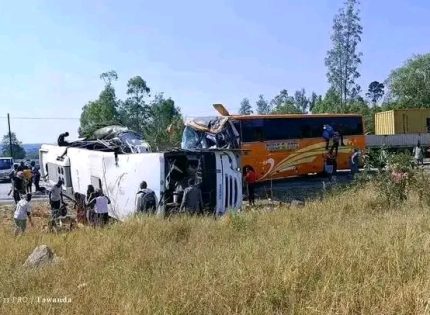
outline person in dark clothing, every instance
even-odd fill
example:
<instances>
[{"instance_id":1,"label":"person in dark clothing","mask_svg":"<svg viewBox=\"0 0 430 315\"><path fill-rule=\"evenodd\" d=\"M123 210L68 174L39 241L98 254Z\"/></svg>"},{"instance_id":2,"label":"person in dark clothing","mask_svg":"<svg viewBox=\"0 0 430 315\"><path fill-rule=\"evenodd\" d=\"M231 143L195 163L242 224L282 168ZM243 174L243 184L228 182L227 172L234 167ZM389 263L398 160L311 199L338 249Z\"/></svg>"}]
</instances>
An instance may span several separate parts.
<instances>
[{"instance_id":1,"label":"person in dark clothing","mask_svg":"<svg viewBox=\"0 0 430 315\"><path fill-rule=\"evenodd\" d=\"M247 167L246 169L245 180L248 190L248 201L250 205L255 205L255 188L256 176L255 172L251 167Z\"/></svg>"},{"instance_id":2,"label":"person in dark clothing","mask_svg":"<svg viewBox=\"0 0 430 315\"><path fill-rule=\"evenodd\" d=\"M188 212L192 214L198 214L202 213L203 209L203 204L202 193L199 187L198 188L195 184L194 178L189 178L188 183L189 187L185 188L180 210Z\"/></svg>"},{"instance_id":3,"label":"person in dark clothing","mask_svg":"<svg viewBox=\"0 0 430 315\"><path fill-rule=\"evenodd\" d=\"M9 177L11 180L11 182L16 175L18 171L18 164L14 164L13 168L15 168L9 173Z\"/></svg>"},{"instance_id":4,"label":"person in dark clothing","mask_svg":"<svg viewBox=\"0 0 430 315\"><path fill-rule=\"evenodd\" d=\"M148 188L147 189L147 184L144 180L140 185L140 189L137 194L136 203L136 213L149 213L154 214L156 210L157 206L157 199L154 191Z\"/></svg>"},{"instance_id":5,"label":"person in dark clothing","mask_svg":"<svg viewBox=\"0 0 430 315\"><path fill-rule=\"evenodd\" d=\"M36 191L40 191L40 182L41 174L40 176L39 168L36 166L35 161L32 161L31 163L32 179L35 186Z\"/></svg>"},{"instance_id":6,"label":"person in dark clothing","mask_svg":"<svg viewBox=\"0 0 430 315\"><path fill-rule=\"evenodd\" d=\"M23 161L21 161L17 169L18 172L21 172L28 168Z\"/></svg>"},{"instance_id":7,"label":"person in dark clothing","mask_svg":"<svg viewBox=\"0 0 430 315\"><path fill-rule=\"evenodd\" d=\"M21 200L21 194L24 194L22 172L17 172L17 174L13 177L11 181L12 185L11 189L8 195L12 194L13 192L13 197L16 204Z\"/></svg>"},{"instance_id":8,"label":"person in dark clothing","mask_svg":"<svg viewBox=\"0 0 430 315\"><path fill-rule=\"evenodd\" d=\"M338 154L338 150L341 140L341 134L337 131L335 131L333 137L333 143L331 148L332 154L334 150L335 152L335 153L336 158Z\"/></svg>"},{"instance_id":9,"label":"person in dark clothing","mask_svg":"<svg viewBox=\"0 0 430 315\"><path fill-rule=\"evenodd\" d=\"M332 139L334 135L334 129L329 125L323 125L323 131L322 136L325 140L326 141L326 145L325 149L328 150L329 150L329 145L330 139Z\"/></svg>"},{"instance_id":10,"label":"person in dark clothing","mask_svg":"<svg viewBox=\"0 0 430 315\"><path fill-rule=\"evenodd\" d=\"M328 125L324 125L323 128L323 132L322 137L326 140L326 144L325 148L328 152L329 148L330 139L332 142L331 150L335 151L335 153L336 157L338 153L338 149L340 145L344 145L343 142L343 137L341 133L337 130L334 130L332 126Z\"/></svg>"},{"instance_id":11,"label":"person in dark clothing","mask_svg":"<svg viewBox=\"0 0 430 315\"><path fill-rule=\"evenodd\" d=\"M68 146L69 144L69 142L65 141L65 138L69 136L69 133L67 132L60 134L57 141L58 146Z\"/></svg>"},{"instance_id":12,"label":"person in dark clothing","mask_svg":"<svg viewBox=\"0 0 430 315\"><path fill-rule=\"evenodd\" d=\"M325 154L325 165L324 170L330 182L331 180L332 182L332 177L334 173L335 164L337 164L336 161L336 157L333 151L333 149L329 149L331 150Z\"/></svg>"},{"instance_id":13,"label":"person in dark clothing","mask_svg":"<svg viewBox=\"0 0 430 315\"><path fill-rule=\"evenodd\" d=\"M95 214L94 213L93 205L90 204L90 202L96 195L95 189L93 185L88 185L87 190L85 203L86 205L86 218L88 223L93 223L94 221Z\"/></svg>"}]
</instances>

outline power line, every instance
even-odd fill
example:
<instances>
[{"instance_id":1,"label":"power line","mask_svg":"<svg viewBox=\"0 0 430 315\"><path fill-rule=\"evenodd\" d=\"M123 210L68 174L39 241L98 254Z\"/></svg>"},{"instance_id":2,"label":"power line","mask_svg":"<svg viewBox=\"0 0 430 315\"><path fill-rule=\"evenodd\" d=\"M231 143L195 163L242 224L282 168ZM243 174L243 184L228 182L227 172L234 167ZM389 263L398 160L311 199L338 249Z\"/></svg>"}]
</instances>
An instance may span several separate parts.
<instances>
[{"instance_id":1,"label":"power line","mask_svg":"<svg viewBox=\"0 0 430 315\"><path fill-rule=\"evenodd\" d=\"M81 118L69 117L15 117L11 116L11 119L28 120L78 120ZM0 116L1 119L7 119L7 117L5 116Z\"/></svg>"}]
</instances>

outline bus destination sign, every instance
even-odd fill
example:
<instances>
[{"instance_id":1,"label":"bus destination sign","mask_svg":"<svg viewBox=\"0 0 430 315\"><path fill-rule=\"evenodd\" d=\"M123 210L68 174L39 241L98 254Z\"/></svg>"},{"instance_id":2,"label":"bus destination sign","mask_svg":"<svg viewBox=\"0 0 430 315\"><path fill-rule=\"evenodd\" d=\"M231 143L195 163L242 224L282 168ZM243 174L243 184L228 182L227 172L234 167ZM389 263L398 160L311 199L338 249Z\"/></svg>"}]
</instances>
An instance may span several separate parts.
<instances>
[{"instance_id":1,"label":"bus destination sign","mask_svg":"<svg viewBox=\"0 0 430 315\"><path fill-rule=\"evenodd\" d=\"M277 142L267 143L266 146L267 151L271 152L280 151L286 151L297 150L299 147L299 142L296 140L289 140L291 141L287 141Z\"/></svg>"}]
</instances>

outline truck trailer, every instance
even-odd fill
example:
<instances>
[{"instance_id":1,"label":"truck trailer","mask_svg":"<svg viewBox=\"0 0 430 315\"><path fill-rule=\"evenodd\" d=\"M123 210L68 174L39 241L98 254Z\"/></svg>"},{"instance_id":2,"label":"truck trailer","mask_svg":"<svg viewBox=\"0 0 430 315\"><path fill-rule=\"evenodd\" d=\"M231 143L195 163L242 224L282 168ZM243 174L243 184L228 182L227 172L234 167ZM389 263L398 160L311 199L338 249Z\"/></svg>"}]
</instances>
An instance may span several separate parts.
<instances>
[{"instance_id":1,"label":"truck trailer","mask_svg":"<svg viewBox=\"0 0 430 315\"><path fill-rule=\"evenodd\" d=\"M242 175L240 170L239 155L231 150L208 150L192 151L180 150L167 152L149 153L120 153L116 150L94 150L87 146L81 147L50 145L42 145L40 152L40 168L42 175L46 177L50 185L56 184L60 178L63 182L63 194L70 199L74 199L76 193L86 197L88 185L101 190L111 200L109 215L117 220L123 220L136 213L136 196L141 182L146 181L148 185L155 193L159 201L158 212L164 214L174 213L179 210L180 202L178 195L182 188L186 188L189 178L193 178L202 191L203 203L205 212L220 215L231 209L240 209L242 201Z\"/></svg>"}]
</instances>

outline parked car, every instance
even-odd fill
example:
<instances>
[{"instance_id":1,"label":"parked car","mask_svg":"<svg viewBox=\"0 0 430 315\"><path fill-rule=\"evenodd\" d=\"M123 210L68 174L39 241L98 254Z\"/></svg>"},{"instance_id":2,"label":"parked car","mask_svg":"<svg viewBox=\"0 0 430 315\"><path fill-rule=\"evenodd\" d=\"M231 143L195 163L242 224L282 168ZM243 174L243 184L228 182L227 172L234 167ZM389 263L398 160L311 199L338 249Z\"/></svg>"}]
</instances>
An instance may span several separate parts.
<instances>
[{"instance_id":1,"label":"parked car","mask_svg":"<svg viewBox=\"0 0 430 315\"><path fill-rule=\"evenodd\" d=\"M10 181L10 177L9 176L12 170L14 165L13 158L9 157L0 157L0 181Z\"/></svg>"}]
</instances>

